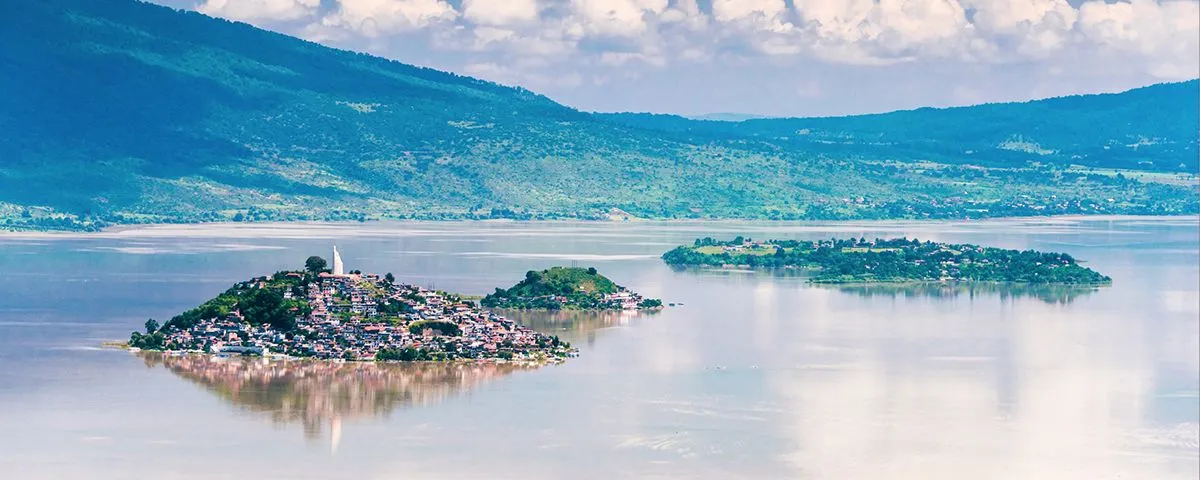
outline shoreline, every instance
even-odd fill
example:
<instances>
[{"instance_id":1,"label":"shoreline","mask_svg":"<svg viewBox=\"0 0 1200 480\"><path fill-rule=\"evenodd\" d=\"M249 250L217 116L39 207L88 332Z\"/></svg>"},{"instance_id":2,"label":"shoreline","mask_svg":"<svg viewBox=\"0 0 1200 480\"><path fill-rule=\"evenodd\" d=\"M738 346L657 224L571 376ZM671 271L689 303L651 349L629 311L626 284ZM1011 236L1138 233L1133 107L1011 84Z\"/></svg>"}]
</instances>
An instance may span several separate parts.
<instances>
[{"instance_id":1,"label":"shoreline","mask_svg":"<svg viewBox=\"0 0 1200 480\"><path fill-rule=\"evenodd\" d=\"M1092 283L1023 282L1015 281L967 280L926 280L912 279L890 281L886 280L876 281L850 281L846 282L822 281L807 275L796 275L796 277L804 277L806 285L827 286L868 286L947 285L985 285L1008 286L1041 286L1064 287L1095 288L1111 286L1114 282ZM791 266L776 268L754 268L748 265L723 266L719 265L668 265L674 268L680 267L732 272L744 272L811 271L815 269L805 267Z\"/></svg>"},{"instance_id":2,"label":"shoreline","mask_svg":"<svg viewBox=\"0 0 1200 480\"><path fill-rule=\"evenodd\" d=\"M139 356L144 353L174 356L199 356L211 358L218 358L259 360L269 362L304 362L338 364L344 363L394 365L423 364L452 365L501 364L538 367L563 364L569 357L554 357L548 356L544 359L523 359L519 360L490 357L469 359L459 358L444 360L379 360L373 359L351 360L339 358L324 359L313 357L299 357L273 353L262 355L253 355L230 353L217 353L188 350L147 350L128 346L128 342L120 341L105 341L100 343L100 348L112 350L123 350L135 356Z\"/></svg>"},{"instance_id":3,"label":"shoreline","mask_svg":"<svg viewBox=\"0 0 1200 480\"><path fill-rule=\"evenodd\" d=\"M768 226L817 226L822 225L851 227L871 224L888 226L923 225L978 224L1000 222L1022 222L1065 223L1119 221L1191 221L1200 223L1200 213L1191 215L1083 215L1079 214L1039 216L995 217L964 219L893 219L787 220L725 218L703 219L646 219L642 218L626 220L600 219L557 219L535 220L493 219L458 219L434 220L383 219L360 222L356 221L213 222L124 224L107 227L97 232L63 231L7 230L0 227L0 239L50 239L170 237L173 230L213 228L234 231L239 230L297 228L307 227L340 230L350 227L376 227L394 225L435 226L459 224L498 225L666 225L732 225L742 223L750 223ZM259 235L248 235L253 238Z\"/></svg>"}]
</instances>

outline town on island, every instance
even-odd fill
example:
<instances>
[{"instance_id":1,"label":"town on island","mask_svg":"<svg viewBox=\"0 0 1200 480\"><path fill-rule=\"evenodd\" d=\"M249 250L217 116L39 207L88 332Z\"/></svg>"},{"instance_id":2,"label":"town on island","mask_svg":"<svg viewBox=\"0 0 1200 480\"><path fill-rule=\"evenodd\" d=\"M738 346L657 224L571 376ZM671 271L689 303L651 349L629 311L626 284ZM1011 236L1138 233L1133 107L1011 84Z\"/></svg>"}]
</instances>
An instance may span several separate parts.
<instances>
[{"instance_id":1,"label":"town on island","mask_svg":"<svg viewBox=\"0 0 1200 480\"><path fill-rule=\"evenodd\" d=\"M307 258L304 270L285 271L240 282L214 298L163 323L150 319L144 324L145 332L133 331L126 346L133 350L141 350L357 361L421 361L488 360L554 364L578 353L569 343L521 325L462 296L397 282L391 272L381 276L356 270L346 271L340 252L334 246L331 265L318 255ZM556 267L538 272L532 271L517 285L485 297L483 305L497 309L651 310L662 307L661 300L647 299L612 282L592 268Z\"/></svg>"},{"instance_id":2,"label":"town on island","mask_svg":"<svg viewBox=\"0 0 1200 480\"><path fill-rule=\"evenodd\" d=\"M817 240L775 240L757 241L747 237L739 236L729 241L721 241L708 237L696 240L690 245L676 247L661 256L665 263L674 267L690 267L798 268L813 271L810 282L820 284L914 283L937 282L987 282L1020 284L1109 285L1112 279L1084 266L1069 254L985 247L971 244L953 244L902 238L868 240L864 238Z\"/></svg>"}]
</instances>

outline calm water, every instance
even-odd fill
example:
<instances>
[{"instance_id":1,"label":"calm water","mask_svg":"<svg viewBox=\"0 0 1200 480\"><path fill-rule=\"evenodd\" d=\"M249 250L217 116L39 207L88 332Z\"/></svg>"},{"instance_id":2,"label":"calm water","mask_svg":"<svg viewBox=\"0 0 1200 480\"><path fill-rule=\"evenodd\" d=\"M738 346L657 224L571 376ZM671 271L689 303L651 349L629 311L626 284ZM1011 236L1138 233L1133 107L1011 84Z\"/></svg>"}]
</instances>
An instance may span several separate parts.
<instances>
[{"instance_id":1,"label":"calm water","mask_svg":"<svg viewBox=\"0 0 1200 480\"><path fill-rule=\"evenodd\" d=\"M0 478L477 478L1164 479L1195 479L1200 473L1200 262L1197 219L1054 220L961 223L767 224L530 224L508 223L158 227L78 237L0 236ZM101 341L124 338L148 317L165 319L248 277L300 265L310 254L325 254L336 241L350 268L393 273L403 281L477 295L516 281L527 270L559 265L591 266L639 292L684 304L650 316L519 316L523 321L578 344L582 356L563 365L533 370L507 367L281 363L145 356L95 348ZM1113 286L1096 290L977 288L833 288L808 286L802 278L738 271L671 271L656 258L672 246L702 235L795 238L907 235L927 239L1069 252L1114 279Z\"/></svg>"}]
</instances>

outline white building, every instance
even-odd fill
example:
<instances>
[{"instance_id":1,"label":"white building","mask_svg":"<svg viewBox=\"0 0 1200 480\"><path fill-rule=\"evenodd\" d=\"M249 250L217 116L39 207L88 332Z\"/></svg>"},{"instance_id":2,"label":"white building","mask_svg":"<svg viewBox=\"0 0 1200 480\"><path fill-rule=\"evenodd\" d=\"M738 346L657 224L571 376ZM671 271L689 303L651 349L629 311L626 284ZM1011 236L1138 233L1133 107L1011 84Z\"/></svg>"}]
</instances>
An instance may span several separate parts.
<instances>
[{"instance_id":1,"label":"white building","mask_svg":"<svg viewBox=\"0 0 1200 480\"><path fill-rule=\"evenodd\" d=\"M332 274L336 276L341 276L345 274L343 262L335 244L333 248L333 257Z\"/></svg>"}]
</instances>

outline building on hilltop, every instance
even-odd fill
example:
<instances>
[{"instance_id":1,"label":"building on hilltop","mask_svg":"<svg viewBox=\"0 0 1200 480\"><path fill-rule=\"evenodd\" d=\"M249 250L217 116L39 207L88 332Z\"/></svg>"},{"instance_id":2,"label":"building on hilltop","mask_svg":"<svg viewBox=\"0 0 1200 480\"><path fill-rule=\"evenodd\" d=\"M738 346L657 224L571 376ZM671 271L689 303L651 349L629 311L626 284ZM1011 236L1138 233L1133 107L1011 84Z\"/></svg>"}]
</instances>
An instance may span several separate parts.
<instances>
[{"instance_id":1,"label":"building on hilltop","mask_svg":"<svg viewBox=\"0 0 1200 480\"><path fill-rule=\"evenodd\" d=\"M342 276L345 274L344 269L344 265L341 256L335 244L333 248L332 261L332 274L336 276Z\"/></svg>"}]
</instances>

